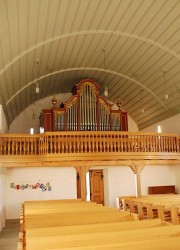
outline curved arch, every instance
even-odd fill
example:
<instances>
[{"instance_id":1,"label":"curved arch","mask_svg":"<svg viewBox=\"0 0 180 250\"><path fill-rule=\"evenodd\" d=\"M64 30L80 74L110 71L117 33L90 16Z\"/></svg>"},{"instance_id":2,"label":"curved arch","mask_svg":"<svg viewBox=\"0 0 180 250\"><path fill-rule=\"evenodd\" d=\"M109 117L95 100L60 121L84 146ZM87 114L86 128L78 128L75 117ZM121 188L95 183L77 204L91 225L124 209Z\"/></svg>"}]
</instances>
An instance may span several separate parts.
<instances>
[{"instance_id":1,"label":"curved arch","mask_svg":"<svg viewBox=\"0 0 180 250\"><path fill-rule=\"evenodd\" d=\"M52 72L48 74L42 76L38 78L37 78L30 82L26 85L20 90L15 93L6 103L7 106L22 90L23 90L32 85L36 81L42 80L50 76L63 73L65 72L74 71L84 70L93 71L99 71L104 72L105 70L106 69L96 68L85 67L81 67L79 68L72 68L64 69ZM145 90L155 98L167 111L168 109L164 103L163 103L159 97L155 95L152 91L142 84L136 80L126 75L124 75L120 73L114 71L106 70L106 73L112 74L126 79L134 83L139 86Z\"/></svg>"},{"instance_id":2,"label":"curved arch","mask_svg":"<svg viewBox=\"0 0 180 250\"><path fill-rule=\"evenodd\" d=\"M62 39L75 36L78 36L90 34L100 34L115 35L120 36L127 37L145 42L154 46L170 54L180 60L180 55L164 46L159 43L157 43L152 40L134 34L119 32L120 31L102 30L88 30L90 31L85 30L85 31L74 32L57 36L54 37L50 39L48 39L33 46L23 52L18 56L16 57L4 67L0 72L0 76L12 65L21 58L32 51L40 47L52 42Z\"/></svg>"}]
</instances>

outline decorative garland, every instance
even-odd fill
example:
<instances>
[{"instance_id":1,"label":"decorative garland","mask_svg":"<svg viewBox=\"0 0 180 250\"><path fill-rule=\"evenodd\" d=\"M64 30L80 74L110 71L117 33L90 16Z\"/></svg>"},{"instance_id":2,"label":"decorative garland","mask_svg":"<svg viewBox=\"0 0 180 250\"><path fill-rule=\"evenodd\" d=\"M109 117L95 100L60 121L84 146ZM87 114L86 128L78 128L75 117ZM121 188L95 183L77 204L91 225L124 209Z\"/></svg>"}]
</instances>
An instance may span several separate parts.
<instances>
[{"instance_id":1,"label":"decorative garland","mask_svg":"<svg viewBox=\"0 0 180 250\"><path fill-rule=\"evenodd\" d=\"M33 189L41 189L43 191L51 191L52 189L52 188L49 182L43 184L42 182L38 182L35 184L16 184L12 182L11 184L10 182L10 188L12 188L18 190Z\"/></svg>"}]
</instances>

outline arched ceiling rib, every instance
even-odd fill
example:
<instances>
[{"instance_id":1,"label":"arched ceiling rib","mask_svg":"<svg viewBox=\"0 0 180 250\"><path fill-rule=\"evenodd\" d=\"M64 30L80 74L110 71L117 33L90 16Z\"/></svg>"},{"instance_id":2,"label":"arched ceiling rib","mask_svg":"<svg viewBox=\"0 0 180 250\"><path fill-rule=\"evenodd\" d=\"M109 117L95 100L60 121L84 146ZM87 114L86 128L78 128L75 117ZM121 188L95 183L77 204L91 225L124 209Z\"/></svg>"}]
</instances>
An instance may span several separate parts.
<instances>
[{"instance_id":1,"label":"arched ceiling rib","mask_svg":"<svg viewBox=\"0 0 180 250\"><path fill-rule=\"evenodd\" d=\"M95 0L48 0L44 1L36 0L0 0L0 19L1 23L0 32L0 80L1 102L9 124L9 126L19 113L36 100L60 93L70 92L73 85L84 78L91 78L99 83L103 94L105 70L106 72L106 81L109 91L109 101L116 102L118 98L123 99L124 108L136 122L140 129L180 112L180 38L180 31L179 27L180 19L180 0L147 1L141 0ZM37 79L40 87L40 93L36 96L34 83ZM104 69L103 58L103 48L107 48L106 59L106 69ZM166 68L166 90L162 70ZM40 59L39 70L37 75L36 58ZM141 89L143 89L143 103L140 96ZM166 91L169 98L165 99ZM145 110L142 114L142 105Z\"/></svg>"},{"instance_id":2,"label":"arched ceiling rib","mask_svg":"<svg viewBox=\"0 0 180 250\"><path fill-rule=\"evenodd\" d=\"M145 86L143 85L139 82L132 78L125 75L121 74L120 73L107 70L98 68L84 68L80 67L78 68L69 68L53 72L50 73L42 76L38 78L34 79L21 89L16 92L6 103L7 106L21 91L22 91L26 88L30 86L35 82L39 82L39 81L54 75L66 72L73 71L83 71L83 70L88 72L89 71L94 71L105 72L108 74L112 74L126 79L140 87L140 88L145 90L155 98L167 111L168 109L164 103L160 100L158 96L157 96L149 89Z\"/></svg>"},{"instance_id":3,"label":"arched ceiling rib","mask_svg":"<svg viewBox=\"0 0 180 250\"><path fill-rule=\"evenodd\" d=\"M35 45L35 46L28 48L28 50L24 51L18 56L17 56L10 61L0 72L0 76L2 74L10 67L16 62L29 53L43 46L52 42L61 40L62 39L67 38L84 35L92 35L100 34L104 35L108 34L109 35L113 35L125 37L130 38L137 40L139 40L154 46L160 49L161 49L175 57L179 60L180 60L180 55L179 55L175 52L169 48L166 47L161 44L155 42L151 40L144 38L146 37L141 37L134 34L123 33L119 32L102 30L92 30L88 31L74 32L70 34L64 34L60 36L57 36L42 42Z\"/></svg>"}]
</instances>

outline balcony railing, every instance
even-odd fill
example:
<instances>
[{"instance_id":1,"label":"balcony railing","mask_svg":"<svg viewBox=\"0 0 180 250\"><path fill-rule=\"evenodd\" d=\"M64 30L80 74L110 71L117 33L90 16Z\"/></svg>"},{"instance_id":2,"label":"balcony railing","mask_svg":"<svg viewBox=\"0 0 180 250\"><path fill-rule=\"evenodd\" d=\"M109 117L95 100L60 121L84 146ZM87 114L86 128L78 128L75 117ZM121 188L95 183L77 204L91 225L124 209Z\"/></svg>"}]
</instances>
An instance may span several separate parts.
<instances>
[{"instance_id":1,"label":"balcony railing","mask_svg":"<svg viewBox=\"0 0 180 250\"><path fill-rule=\"evenodd\" d=\"M115 132L95 131L73 131L69 132L65 131L66 132L47 132L43 134L30 135L26 134L0 134L0 155L41 155L58 154L91 153L132 153L136 152L141 153L179 153L180 136L175 134L144 133L138 132Z\"/></svg>"}]
</instances>

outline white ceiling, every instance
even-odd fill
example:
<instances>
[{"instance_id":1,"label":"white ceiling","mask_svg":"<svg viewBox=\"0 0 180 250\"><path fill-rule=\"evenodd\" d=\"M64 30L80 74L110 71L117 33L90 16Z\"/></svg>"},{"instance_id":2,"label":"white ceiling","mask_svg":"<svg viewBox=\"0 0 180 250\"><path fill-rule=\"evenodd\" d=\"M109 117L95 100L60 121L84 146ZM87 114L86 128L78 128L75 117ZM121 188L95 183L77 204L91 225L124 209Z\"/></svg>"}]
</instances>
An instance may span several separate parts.
<instances>
[{"instance_id":1,"label":"white ceiling","mask_svg":"<svg viewBox=\"0 0 180 250\"><path fill-rule=\"evenodd\" d=\"M93 78L101 87L101 95L103 95L104 84L107 84L109 92L108 99L116 104L118 99L123 100L123 107L135 121L141 129L180 112L180 0L0 0L0 98L9 126L18 114L35 101L54 94L70 92L74 84L85 78ZM38 79L40 94L35 93L35 83ZM165 99L166 92L170 98ZM39 65L35 62L39 58ZM145 111L141 113L143 107Z\"/></svg>"}]
</instances>

